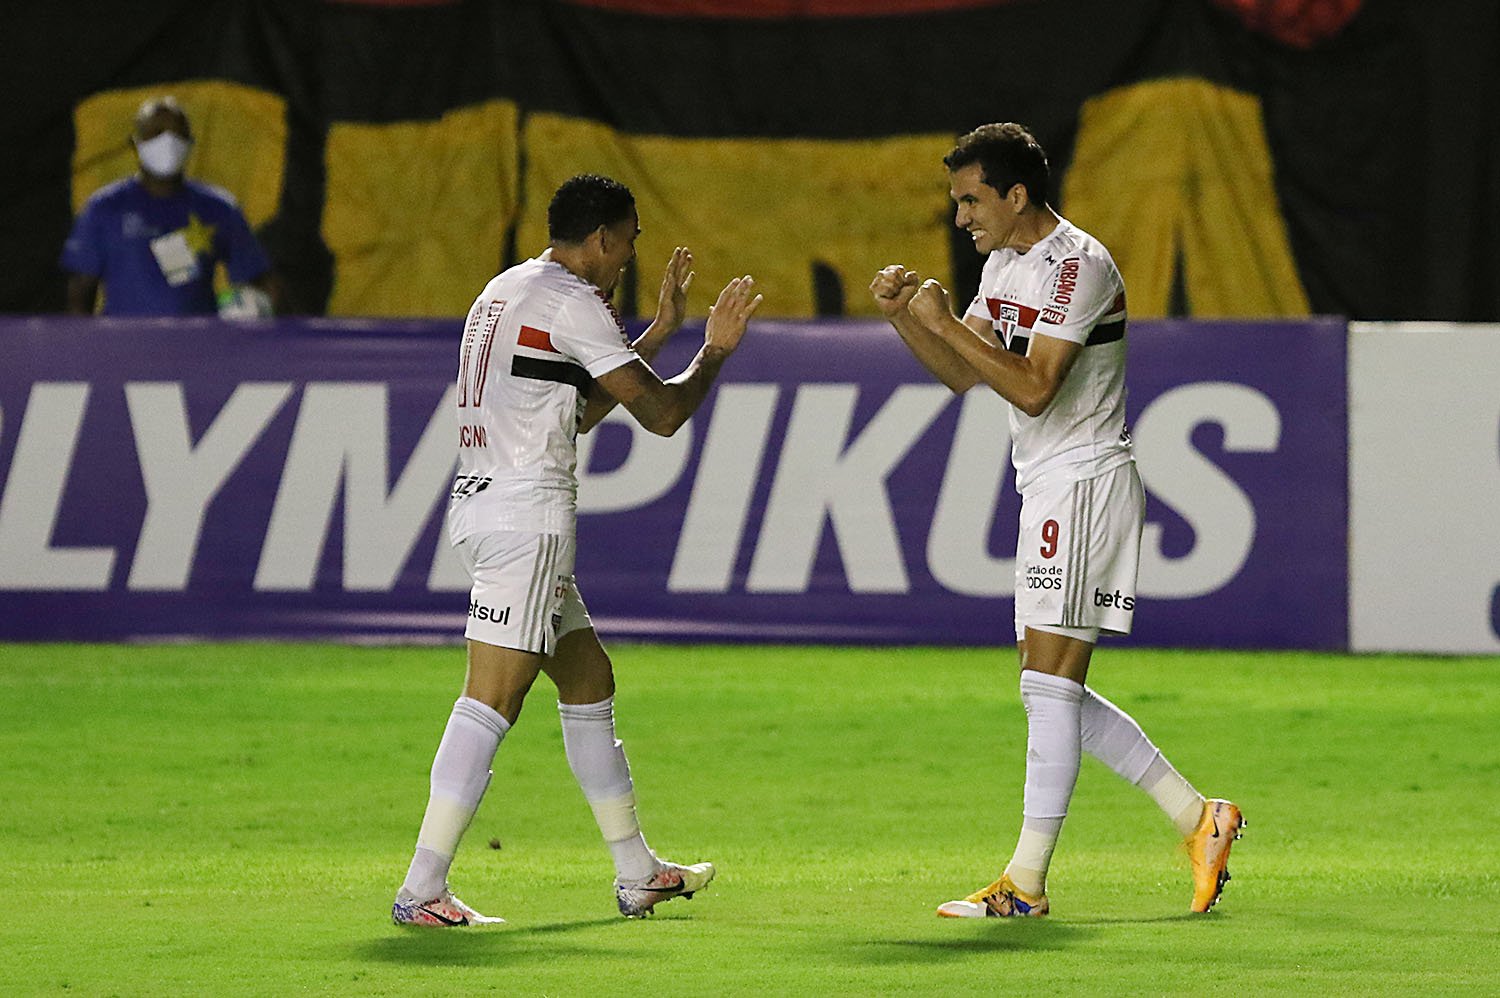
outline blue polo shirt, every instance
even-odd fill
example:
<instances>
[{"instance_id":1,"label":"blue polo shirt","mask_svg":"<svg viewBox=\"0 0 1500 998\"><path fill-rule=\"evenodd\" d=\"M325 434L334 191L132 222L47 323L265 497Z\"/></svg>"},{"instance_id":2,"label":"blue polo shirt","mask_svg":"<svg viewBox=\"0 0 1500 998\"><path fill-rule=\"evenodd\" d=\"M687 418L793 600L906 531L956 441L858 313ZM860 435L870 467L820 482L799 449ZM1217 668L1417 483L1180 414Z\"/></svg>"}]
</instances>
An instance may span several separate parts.
<instances>
[{"instance_id":1,"label":"blue polo shirt","mask_svg":"<svg viewBox=\"0 0 1500 998\"><path fill-rule=\"evenodd\" d=\"M64 271L98 277L104 285L103 314L115 316L216 314L213 284L215 265L224 261L231 283L249 283L266 273L270 265L233 197L221 188L187 179L176 194L161 199L150 194L137 176L114 182L93 194L80 213L65 244L60 261Z\"/></svg>"}]
</instances>

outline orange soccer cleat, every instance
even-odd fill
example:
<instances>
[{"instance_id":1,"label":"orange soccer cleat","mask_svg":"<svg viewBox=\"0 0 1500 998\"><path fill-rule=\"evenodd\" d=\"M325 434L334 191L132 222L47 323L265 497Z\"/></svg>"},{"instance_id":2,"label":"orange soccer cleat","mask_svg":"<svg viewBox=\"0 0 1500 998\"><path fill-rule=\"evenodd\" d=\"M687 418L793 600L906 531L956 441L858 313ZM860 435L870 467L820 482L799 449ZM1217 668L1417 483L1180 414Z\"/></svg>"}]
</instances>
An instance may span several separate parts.
<instances>
[{"instance_id":1,"label":"orange soccer cleat","mask_svg":"<svg viewBox=\"0 0 1500 998\"><path fill-rule=\"evenodd\" d=\"M1201 818L1196 829L1185 841L1191 864L1194 886L1194 892L1190 908L1191 912L1207 913L1218 901L1225 884L1231 879L1227 865L1232 843L1240 837L1246 822L1238 806L1227 800L1211 799L1205 801Z\"/></svg>"}]
</instances>

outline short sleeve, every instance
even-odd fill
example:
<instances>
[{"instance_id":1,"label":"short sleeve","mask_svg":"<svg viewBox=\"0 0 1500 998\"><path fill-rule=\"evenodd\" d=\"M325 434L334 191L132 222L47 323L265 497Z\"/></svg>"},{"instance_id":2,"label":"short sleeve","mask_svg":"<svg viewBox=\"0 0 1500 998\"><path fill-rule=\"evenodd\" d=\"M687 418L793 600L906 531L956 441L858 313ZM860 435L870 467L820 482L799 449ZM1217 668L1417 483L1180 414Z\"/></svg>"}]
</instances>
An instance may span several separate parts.
<instances>
[{"instance_id":1,"label":"short sleeve","mask_svg":"<svg viewBox=\"0 0 1500 998\"><path fill-rule=\"evenodd\" d=\"M1033 332L1082 344L1086 342L1095 325L1110 313L1123 288L1118 274L1108 260L1086 254L1070 256L1061 261L1046 285L1043 301Z\"/></svg>"},{"instance_id":2,"label":"short sleeve","mask_svg":"<svg viewBox=\"0 0 1500 998\"><path fill-rule=\"evenodd\" d=\"M103 272L104 253L101 227L103 213L96 200L90 200L76 219L64 245L60 260L61 268L70 273L99 277Z\"/></svg>"},{"instance_id":3,"label":"short sleeve","mask_svg":"<svg viewBox=\"0 0 1500 998\"><path fill-rule=\"evenodd\" d=\"M589 300L578 298L569 302L559 314L558 328L550 333L553 346L583 366L591 377L598 377L640 358L628 342L625 332L611 310L602 299Z\"/></svg>"}]
</instances>

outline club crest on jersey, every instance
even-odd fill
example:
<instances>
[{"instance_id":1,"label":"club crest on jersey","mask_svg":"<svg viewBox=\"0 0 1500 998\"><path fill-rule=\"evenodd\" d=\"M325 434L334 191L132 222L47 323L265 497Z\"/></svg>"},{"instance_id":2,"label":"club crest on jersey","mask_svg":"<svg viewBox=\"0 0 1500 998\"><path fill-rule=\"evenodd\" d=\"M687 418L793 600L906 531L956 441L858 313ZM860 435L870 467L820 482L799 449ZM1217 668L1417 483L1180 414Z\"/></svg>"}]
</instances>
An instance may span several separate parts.
<instances>
[{"instance_id":1,"label":"club crest on jersey","mask_svg":"<svg viewBox=\"0 0 1500 998\"><path fill-rule=\"evenodd\" d=\"M1020 320L1020 314L1019 305L1006 301L1000 301L995 312L995 317L1004 341L1008 343L1015 334Z\"/></svg>"}]
</instances>

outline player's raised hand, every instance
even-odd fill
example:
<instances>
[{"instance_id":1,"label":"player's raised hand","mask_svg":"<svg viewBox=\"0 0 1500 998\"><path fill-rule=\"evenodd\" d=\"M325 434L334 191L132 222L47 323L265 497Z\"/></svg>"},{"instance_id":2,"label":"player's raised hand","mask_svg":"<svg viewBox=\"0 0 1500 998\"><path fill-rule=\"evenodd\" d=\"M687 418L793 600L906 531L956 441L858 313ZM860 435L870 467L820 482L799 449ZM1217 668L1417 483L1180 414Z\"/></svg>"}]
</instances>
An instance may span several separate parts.
<instances>
[{"instance_id":1,"label":"player's raised hand","mask_svg":"<svg viewBox=\"0 0 1500 998\"><path fill-rule=\"evenodd\" d=\"M916 292L921 280L917 272L910 270L899 264L894 264L881 269L871 283L870 290L881 313L888 318L895 316L908 307L909 303Z\"/></svg>"},{"instance_id":2,"label":"player's raised hand","mask_svg":"<svg viewBox=\"0 0 1500 998\"><path fill-rule=\"evenodd\" d=\"M952 317L948 291L935 278L923 281L911 298L908 306L913 316L929 328L937 325L946 317Z\"/></svg>"},{"instance_id":3,"label":"player's raised hand","mask_svg":"<svg viewBox=\"0 0 1500 998\"><path fill-rule=\"evenodd\" d=\"M692 269L693 258L689 248L680 246L675 248L665 270L659 293L655 322L665 330L674 331L680 326L686 317L688 291L695 275Z\"/></svg>"},{"instance_id":4,"label":"player's raised hand","mask_svg":"<svg viewBox=\"0 0 1500 998\"><path fill-rule=\"evenodd\" d=\"M730 281L721 292L715 304L711 309L705 328L704 340L706 349L726 356L735 350L744 334L750 319L763 300L763 295L755 293L755 284L752 276L747 275Z\"/></svg>"}]
</instances>

